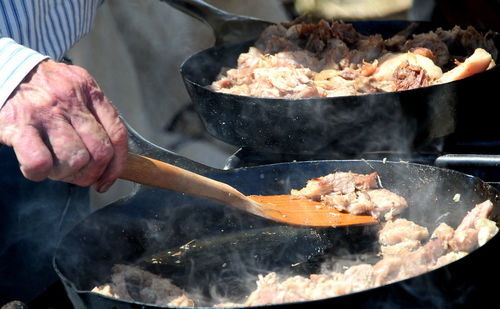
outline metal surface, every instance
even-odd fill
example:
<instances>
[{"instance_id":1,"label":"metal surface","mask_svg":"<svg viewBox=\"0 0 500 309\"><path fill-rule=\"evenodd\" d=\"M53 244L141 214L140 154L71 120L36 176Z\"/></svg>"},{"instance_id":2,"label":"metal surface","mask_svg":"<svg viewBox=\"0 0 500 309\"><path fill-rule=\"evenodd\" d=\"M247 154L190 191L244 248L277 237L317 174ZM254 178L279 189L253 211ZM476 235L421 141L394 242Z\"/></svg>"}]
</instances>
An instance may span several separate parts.
<instances>
[{"instance_id":1,"label":"metal surface","mask_svg":"<svg viewBox=\"0 0 500 309\"><path fill-rule=\"evenodd\" d=\"M54 266L75 308L155 308L155 306L114 299L89 292L93 287L109 280L111 268L116 263L139 264L172 279L174 283L189 291L204 291L197 300L203 305L211 305L206 288L241 300L252 288L257 274L272 271L303 274L316 272L321 261L332 258L347 263L354 261L371 261L378 257L374 231L369 228L327 229L298 228L281 225L204 200L170 192L141 186L135 193L94 213L79 224L62 240L54 258ZM308 179L336 171L350 171L364 173L375 171L379 173L384 187L405 196L411 206L403 216L432 230L442 221L455 227L475 204L489 198L495 205L492 219L500 223L500 212L497 191L477 178L454 171L423 165L392 162L356 161L315 161L277 164L224 171L207 168L206 175L230 184L247 194L273 194L285 192L303 185ZM428 273L402 281L357 293L311 302L280 305L275 307L300 307L321 304L362 308L386 308L391 305L430 308L438 302L442 308L465 308L480 301L486 301L484 292L492 289L483 275L499 276L496 268L500 238L498 234L484 246L458 261ZM188 242L192 248L179 255L164 255L169 251L184 248ZM154 255L161 257L162 264L146 263ZM453 199L456 193L462 194L459 202ZM175 155L170 152L166 158L175 159Z\"/></svg>"}]
</instances>

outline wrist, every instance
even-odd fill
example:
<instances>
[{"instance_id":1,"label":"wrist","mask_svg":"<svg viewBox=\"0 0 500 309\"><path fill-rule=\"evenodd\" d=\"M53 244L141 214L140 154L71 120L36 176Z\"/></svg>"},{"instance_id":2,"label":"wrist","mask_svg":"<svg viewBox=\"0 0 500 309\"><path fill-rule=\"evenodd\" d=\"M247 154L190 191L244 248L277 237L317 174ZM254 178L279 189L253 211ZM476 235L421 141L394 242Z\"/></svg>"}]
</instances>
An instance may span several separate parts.
<instances>
[{"instance_id":1,"label":"wrist","mask_svg":"<svg viewBox=\"0 0 500 309\"><path fill-rule=\"evenodd\" d=\"M5 37L0 39L0 109L4 104L12 93L22 81L29 72L39 63L48 57L22 45L18 44L10 38Z\"/></svg>"}]
</instances>

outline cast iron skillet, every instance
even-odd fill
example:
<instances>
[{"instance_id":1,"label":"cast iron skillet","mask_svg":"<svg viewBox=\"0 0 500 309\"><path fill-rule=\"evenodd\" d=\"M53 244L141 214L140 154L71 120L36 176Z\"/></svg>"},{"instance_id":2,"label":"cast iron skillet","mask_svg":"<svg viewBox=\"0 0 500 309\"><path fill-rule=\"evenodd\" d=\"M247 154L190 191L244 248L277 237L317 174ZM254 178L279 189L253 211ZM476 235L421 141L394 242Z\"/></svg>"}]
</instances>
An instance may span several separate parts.
<instances>
[{"instance_id":1,"label":"cast iron skillet","mask_svg":"<svg viewBox=\"0 0 500 309\"><path fill-rule=\"evenodd\" d=\"M191 56L182 64L180 71L190 97L208 132L215 137L234 146L250 148L262 152L297 154L321 153L325 148L338 149L348 154L382 150L401 151L424 148L436 139L449 136L461 139L494 139L500 132L491 113L496 107L489 104L494 97L495 81L500 72L498 67L470 78L446 84L398 92L329 98L287 99L259 98L218 93L207 88L216 78L223 67L235 67L238 56L254 44L253 40L248 41L239 27L234 26L241 38L232 45L221 39L225 44L206 49ZM230 27L220 27L216 21L228 19L228 13L207 5L200 1L163 1L211 25L217 38L225 36L231 31ZM407 21L365 21L352 23L359 32L369 35L379 33L387 38L406 28L411 23ZM440 25L432 23L420 22L414 33L433 31ZM270 24L265 22L260 26Z\"/></svg>"},{"instance_id":2,"label":"cast iron skillet","mask_svg":"<svg viewBox=\"0 0 500 309\"><path fill-rule=\"evenodd\" d=\"M199 306L211 306L213 302L209 295L228 296L234 301L241 301L255 286L256 275L274 271L281 273L305 275L318 272L322 261L335 261L336 267L348 266L355 261L373 263L377 260L374 226L322 229L286 226L250 215L216 203L176 193L138 185L130 195L95 212L73 228L61 241L55 254L53 264L75 308L155 308L152 304L138 303L115 299L89 292L95 286L108 282L112 265L119 263L135 264L168 278L185 290L196 294ZM405 196L411 206L403 216L432 230L442 221L455 227L475 204L490 198L495 205L491 219L500 222L500 211L497 191L479 179L456 171L409 163L355 160L349 161L317 161L285 163L230 170L218 170L194 162L151 144L131 130L131 151L171 163L228 183L246 194L279 194L303 186L308 179L336 171L350 171L362 173L379 172L384 187ZM324 304L332 307L383 308L390 306L417 308L460 308L496 300L494 286L488 278L500 275L498 268L500 238L498 234L482 247L460 260L438 269L403 281L352 294L310 302L282 304L275 307L307 307ZM453 199L456 193L461 194L459 202ZM151 263L154 256L161 264Z\"/></svg>"}]
</instances>

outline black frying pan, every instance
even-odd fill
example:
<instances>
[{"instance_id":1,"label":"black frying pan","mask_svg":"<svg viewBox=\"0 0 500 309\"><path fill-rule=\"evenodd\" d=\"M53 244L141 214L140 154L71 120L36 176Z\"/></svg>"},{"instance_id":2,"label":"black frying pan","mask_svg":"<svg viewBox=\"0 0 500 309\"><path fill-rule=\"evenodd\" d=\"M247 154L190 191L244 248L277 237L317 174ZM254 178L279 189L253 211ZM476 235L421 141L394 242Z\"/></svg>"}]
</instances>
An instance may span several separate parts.
<instances>
[{"instance_id":1,"label":"black frying pan","mask_svg":"<svg viewBox=\"0 0 500 309\"><path fill-rule=\"evenodd\" d=\"M188 58L181 66L181 73L190 97L208 132L215 137L232 145L254 149L263 152L298 154L320 153L325 148L336 149L349 154L383 150L402 151L424 148L438 138L450 136L461 139L491 139L500 134L494 115L498 108L491 105L492 94L499 72L498 67L470 78L450 83L405 91L333 98L287 99L259 98L218 93L207 88L216 78L223 67L235 67L238 56L254 44L253 40L241 42L249 37L242 35L242 29L234 26L240 37L239 43L227 44L228 40L215 40L226 43L199 52ZM217 20L228 19L228 14L206 5L201 1L165 1L211 25L217 37L226 37L231 28L218 26ZM352 23L359 32L369 35L379 33L387 38L406 28L411 23L407 21L367 21ZM421 22L413 33L427 32L436 29L438 25ZM261 23L259 29L270 23Z\"/></svg>"},{"instance_id":2,"label":"black frying pan","mask_svg":"<svg viewBox=\"0 0 500 309\"><path fill-rule=\"evenodd\" d=\"M373 263L377 260L374 226L330 229L318 229L286 226L241 212L220 204L176 193L139 185L129 196L94 213L77 225L62 239L54 258L54 266L76 308L156 308L152 305L119 300L88 292L95 286L108 282L112 265L118 263L135 264L172 279L175 284L192 293L196 293L199 306L209 306L213 304L210 292L229 297L234 301L241 301L255 286L256 274L272 271L290 274L306 274L318 272L321 261L334 259L336 267L348 266L355 261ZM411 205L404 216L432 230L442 221L455 227L475 204L490 198L495 205L491 219L500 222L500 210L497 191L477 178L450 170L415 164L375 161L318 161L286 163L230 170L218 170L191 161L148 143L131 130L131 151L165 161L228 183L246 194L279 194L303 186L308 179L336 171L351 171L361 173L378 172L385 188L403 195ZM305 303L289 303L275 307L309 307L315 305L327 305L333 307L386 308L391 306L417 308L464 308L496 299L494 285L487 278L499 276L498 266L500 237L498 234L485 245L464 258L439 269L402 281L357 293ZM163 263L155 264L150 262L154 255ZM462 195L457 203L452 199L458 193ZM178 252L183 254L173 256L166 252Z\"/></svg>"}]
</instances>

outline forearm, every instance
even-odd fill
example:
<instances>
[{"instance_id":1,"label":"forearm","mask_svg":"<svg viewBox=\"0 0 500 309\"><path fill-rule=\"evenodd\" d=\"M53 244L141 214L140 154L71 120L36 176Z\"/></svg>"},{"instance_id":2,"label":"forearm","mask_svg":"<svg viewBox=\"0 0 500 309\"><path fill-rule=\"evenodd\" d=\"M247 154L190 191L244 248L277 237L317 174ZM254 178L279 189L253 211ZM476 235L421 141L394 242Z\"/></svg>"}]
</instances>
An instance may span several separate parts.
<instances>
[{"instance_id":1,"label":"forearm","mask_svg":"<svg viewBox=\"0 0 500 309\"><path fill-rule=\"evenodd\" d=\"M48 57L22 45L18 44L13 40L7 37L0 38L0 109L11 94L31 70L39 63Z\"/></svg>"}]
</instances>

